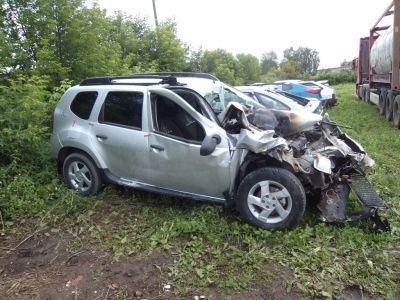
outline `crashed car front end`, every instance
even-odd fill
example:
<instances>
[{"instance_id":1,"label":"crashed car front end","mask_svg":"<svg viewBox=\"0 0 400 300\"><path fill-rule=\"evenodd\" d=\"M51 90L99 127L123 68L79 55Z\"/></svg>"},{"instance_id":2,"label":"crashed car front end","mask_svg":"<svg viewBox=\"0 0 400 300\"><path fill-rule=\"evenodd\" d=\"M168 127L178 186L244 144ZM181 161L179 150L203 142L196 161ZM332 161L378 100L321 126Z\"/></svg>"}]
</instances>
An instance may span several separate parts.
<instances>
[{"instance_id":1,"label":"crashed car front end","mask_svg":"<svg viewBox=\"0 0 400 300\"><path fill-rule=\"evenodd\" d=\"M377 215L380 210L387 210L386 206L366 177L366 175L373 166L374 162L359 144L340 130L340 126L330 120L328 115L321 116L313 114L278 111L248 107L238 104L230 103L226 109L220 116L221 123L226 130L237 137L236 147L237 151L243 150L270 159L289 169L300 179L306 192L310 195L318 195L317 206L320 212L319 218L323 221L330 223L342 223L346 221L352 221L372 217L381 228L388 230L389 226L386 220L382 222ZM346 209L348 204L350 191L354 192L362 207L362 211L355 214L349 214Z\"/></svg>"}]
</instances>

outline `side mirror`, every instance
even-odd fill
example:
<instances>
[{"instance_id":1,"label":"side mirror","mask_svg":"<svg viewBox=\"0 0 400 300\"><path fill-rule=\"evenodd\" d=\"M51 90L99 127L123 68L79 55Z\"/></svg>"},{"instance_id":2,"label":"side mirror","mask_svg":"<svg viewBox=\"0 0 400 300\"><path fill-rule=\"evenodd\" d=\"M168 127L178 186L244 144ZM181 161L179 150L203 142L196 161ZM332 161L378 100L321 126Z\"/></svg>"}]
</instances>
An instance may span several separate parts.
<instances>
[{"instance_id":1,"label":"side mirror","mask_svg":"<svg viewBox=\"0 0 400 300\"><path fill-rule=\"evenodd\" d=\"M207 156L211 154L215 150L217 145L221 142L221 137L218 135L217 134L210 136L206 136L203 141L200 148L200 155L203 156Z\"/></svg>"}]
</instances>

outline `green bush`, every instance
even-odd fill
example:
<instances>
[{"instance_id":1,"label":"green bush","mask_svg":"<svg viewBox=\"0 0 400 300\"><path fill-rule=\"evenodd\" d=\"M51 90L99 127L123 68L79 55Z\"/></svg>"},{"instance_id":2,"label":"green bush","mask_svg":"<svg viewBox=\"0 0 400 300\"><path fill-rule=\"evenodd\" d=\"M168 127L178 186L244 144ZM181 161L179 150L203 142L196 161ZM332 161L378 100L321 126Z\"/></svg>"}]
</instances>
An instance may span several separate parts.
<instances>
[{"instance_id":1,"label":"green bush","mask_svg":"<svg viewBox=\"0 0 400 300\"><path fill-rule=\"evenodd\" d=\"M70 81L64 81L61 86L51 91L47 90L48 82L48 77L33 77L28 78L22 77L8 81L6 85L0 85L0 210L1 224L4 228L14 220L21 222L27 219L45 214L51 206L56 205L60 201L66 201L67 205L63 207L63 214L68 213L69 209L75 207L79 197L67 191L60 183L56 176L55 164L50 155L49 142L51 131L52 114L55 104L69 85Z\"/></svg>"},{"instance_id":2,"label":"green bush","mask_svg":"<svg viewBox=\"0 0 400 300\"><path fill-rule=\"evenodd\" d=\"M316 81L323 80L328 80L330 85L334 85L342 83L355 83L356 79L356 76L354 71L350 70L346 71L336 72L330 72L326 71L320 72L316 75L311 77L311 79Z\"/></svg>"}]
</instances>

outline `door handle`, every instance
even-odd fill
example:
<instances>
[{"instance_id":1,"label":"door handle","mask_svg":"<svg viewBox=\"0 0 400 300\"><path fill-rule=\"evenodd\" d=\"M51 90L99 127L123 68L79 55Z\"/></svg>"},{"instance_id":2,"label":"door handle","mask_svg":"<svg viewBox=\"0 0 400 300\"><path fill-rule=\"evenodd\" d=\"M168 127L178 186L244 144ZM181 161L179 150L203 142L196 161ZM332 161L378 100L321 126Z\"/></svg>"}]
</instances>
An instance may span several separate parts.
<instances>
[{"instance_id":1,"label":"door handle","mask_svg":"<svg viewBox=\"0 0 400 300\"><path fill-rule=\"evenodd\" d=\"M97 138L101 140L106 140L108 137L104 135L96 135Z\"/></svg>"},{"instance_id":2,"label":"door handle","mask_svg":"<svg viewBox=\"0 0 400 300\"><path fill-rule=\"evenodd\" d=\"M151 146L150 144L150 148L156 149L156 150L160 151L164 151L164 147L160 146L161 145L156 145L152 144Z\"/></svg>"}]
</instances>

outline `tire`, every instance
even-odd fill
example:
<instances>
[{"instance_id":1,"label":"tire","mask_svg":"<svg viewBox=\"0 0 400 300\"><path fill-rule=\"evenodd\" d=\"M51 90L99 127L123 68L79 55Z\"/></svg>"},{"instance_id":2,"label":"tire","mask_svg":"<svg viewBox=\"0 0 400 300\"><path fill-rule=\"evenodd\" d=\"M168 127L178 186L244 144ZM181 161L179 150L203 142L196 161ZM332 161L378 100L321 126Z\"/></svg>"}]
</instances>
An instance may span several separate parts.
<instances>
[{"instance_id":1,"label":"tire","mask_svg":"<svg viewBox=\"0 0 400 300\"><path fill-rule=\"evenodd\" d=\"M396 128L400 129L400 95L398 95L394 98L393 105L393 123Z\"/></svg>"},{"instance_id":2,"label":"tire","mask_svg":"<svg viewBox=\"0 0 400 300\"><path fill-rule=\"evenodd\" d=\"M83 154L77 153L72 153L64 160L63 167L63 176L65 181L68 186L76 191L83 196L90 196L96 194L100 189L102 185L102 180L98 169L95 165L90 158Z\"/></svg>"},{"instance_id":3,"label":"tire","mask_svg":"<svg viewBox=\"0 0 400 300\"><path fill-rule=\"evenodd\" d=\"M385 114L385 108L386 98L387 92L385 90L381 90L379 97L379 112L382 116L383 115Z\"/></svg>"},{"instance_id":4,"label":"tire","mask_svg":"<svg viewBox=\"0 0 400 300\"><path fill-rule=\"evenodd\" d=\"M370 103L370 90L369 86L366 86L364 90L365 90L365 101L366 103Z\"/></svg>"},{"instance_id":5,"label":"tire","mask_svg":"<svg viewBox=\"0 0 400 300\"><path fill-rule=\"evenodd\" d=\"M359 100L365 101L364 95L365 96L364 90L364 86L359 86L358 93L359 95L358 96Z\"/></svg>"},{"instance_id":6,"label":"tire","mask_svg":"<svg viewBox=\"0 0 400 300\"><path fill-rule=\"evenodd\" d=\"M301 183L295 175L287 170L279 168L261 168L250 173L243 179L239 186L236 199L236 206L243 219L254 226L265 229L284 229L291 228L297 225L301 219L304 213L306 205L306 197L304 189Z\"/></svg>"},{"instance_id":7,"label":"tire","mask_svg":"<svg viewBox=\"0 0 400 300\"><path fill-rule=\"evenodd\" d=\"M393 116L393 108L394 96L391 90L387 94L386 100L385 103L385 118L389 121L391 121Z\"/></svg>"}]
</instances>

